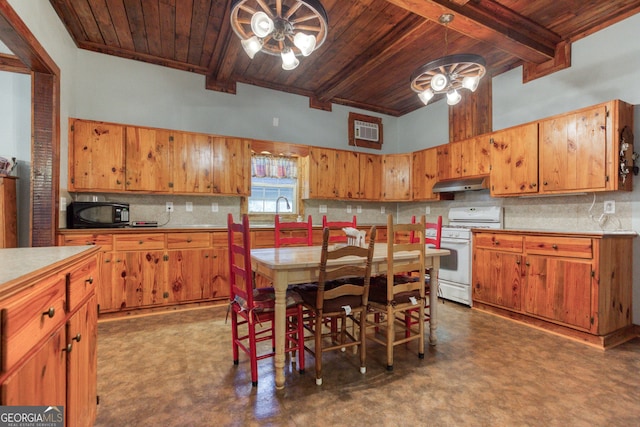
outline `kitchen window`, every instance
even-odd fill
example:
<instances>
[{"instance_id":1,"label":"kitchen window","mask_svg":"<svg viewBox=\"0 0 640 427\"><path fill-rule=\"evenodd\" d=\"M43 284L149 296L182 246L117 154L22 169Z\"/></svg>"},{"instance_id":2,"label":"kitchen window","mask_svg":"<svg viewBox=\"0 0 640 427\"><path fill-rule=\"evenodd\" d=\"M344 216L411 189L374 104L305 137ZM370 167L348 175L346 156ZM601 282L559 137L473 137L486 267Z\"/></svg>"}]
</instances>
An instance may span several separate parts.
<instances>
[{"instance_id":1,"label":"kitchen window","mask_svg":"<svg viewBox=\"0 0 640 427\"><path fill-rule=\"evenodd\" d=\"M251 195L248 199L248 210L250 214L275 214L276 212L297 215L299 211L298 194L298 165L297 158L293 157L262 155L253 155L252 160Z\"/></svg>"}]
</instances>

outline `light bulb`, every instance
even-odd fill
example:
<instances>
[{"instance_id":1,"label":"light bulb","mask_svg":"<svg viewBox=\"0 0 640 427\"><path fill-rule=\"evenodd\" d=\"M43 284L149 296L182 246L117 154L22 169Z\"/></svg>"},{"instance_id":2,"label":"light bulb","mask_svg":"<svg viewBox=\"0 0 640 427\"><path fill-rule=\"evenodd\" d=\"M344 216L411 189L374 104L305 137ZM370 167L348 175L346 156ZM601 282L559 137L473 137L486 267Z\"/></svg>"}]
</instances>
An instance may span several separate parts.
<instances>
[{"instance_id":1,"label":"light bulb","mask_svg":"<svg viewBox=\"0 0 640 427\"><path fill-rule=\"evenodd\" d=\"M442 91L442 90L446 88L449 82L448 78L445 74L439 73L433 76L431 80L431 88L436 92Z\"/></svg>"},{"instance_id":2,"label":"light bulb","mask_svg":"<svg viewBox=\"0 0 640 427\"><path fill-rule=\"evenodd\" d=\"M448 92L447 93L447 104L451 106L455 105L460 102L461 98L461 96L458 92L458 91L454 89Z\"/></svg>"},{"instance_id":3,"label":"light bulb","mask_svg":"<svg viewBox=\"0 0 640 427\"><path fill-rule=\"evenodd\" d=\"M263 45L263 41L256 36L252 36L251 38L245 40L241 40L241 44L248 56L252 59L254 58L255 54L261 50Z\"/></svg>"},{"instance_id":4,"label":"light bulb","mask_svg":"<svg viewBox=\"0 0 640 427\"><path fill-rule=\"evenodd\" d=\"M293 70L299 65L299 61L296 57L293 51L287 46L281 53L282 61L282 68L285 70Z\"/></svg>"},{"instance_id":5,"label":"light bulb","mask_svg":"<svg viewBox=\"0 0 640 427\"><path fill-rule=\"evenodd\" d=\"M308 56L312 53L315 48L316 44L316 39L313 35L306 35L306 34L299 32L294 35L294 44L300 51L304 56Z\"/></svg>"},{"instance_id":6,"label":"light bulb","mask_svg":"<svg viewBox=\"0 0 640 427\"><path fill-rule=\"evenodd\" d=\"M480 80L479 76L467 76L463 78L462 83L462 87L463 87L472 91L473 93L477 89Z\"/></svg>"},{"instance_id":7,"label":"light bulb","mask_svg":"<svg viewBox=\"0 0 640 427\"><path fill-rule=\"evenodd\" d=\"M274 27L274 23L272 19L264 12L260 11L255 13L252 17L251 22L251 28L254 34L260 38L264 38L273 31Z\"/></svg>"},{"instance_id":8,"label":"light bulb","mask_svg":"<svg viewBox=\"0 0 640 427\"><path fill-rule=\"evenodd\" d=\"M421 101L426 105L427 105L429 101L433 98L435 94L434 93L431 89L427 89L423 91L418 93L418 96Z\"/></svg>"}]
</instances>

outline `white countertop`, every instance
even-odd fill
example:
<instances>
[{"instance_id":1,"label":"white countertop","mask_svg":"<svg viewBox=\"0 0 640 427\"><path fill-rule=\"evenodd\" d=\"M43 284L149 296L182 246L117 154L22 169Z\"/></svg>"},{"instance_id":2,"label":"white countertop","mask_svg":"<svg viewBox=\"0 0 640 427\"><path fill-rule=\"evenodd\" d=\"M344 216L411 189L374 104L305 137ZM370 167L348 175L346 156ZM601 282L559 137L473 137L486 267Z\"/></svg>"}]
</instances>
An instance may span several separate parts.
<instances>
[{"instance_id":1,"label":"white countertop","mask_svg":"<svg viewBox=\"0 0 640 427\"><path fill-rule=\"evenodd\" d=\"M53 247L19 248L14 248L0 249L0 264L2 267L2 275L0 279L0 288L10 282L37 271L79 254L89 249L95 248L95 246L55 246Z\"/></svg>"}]
</instances>

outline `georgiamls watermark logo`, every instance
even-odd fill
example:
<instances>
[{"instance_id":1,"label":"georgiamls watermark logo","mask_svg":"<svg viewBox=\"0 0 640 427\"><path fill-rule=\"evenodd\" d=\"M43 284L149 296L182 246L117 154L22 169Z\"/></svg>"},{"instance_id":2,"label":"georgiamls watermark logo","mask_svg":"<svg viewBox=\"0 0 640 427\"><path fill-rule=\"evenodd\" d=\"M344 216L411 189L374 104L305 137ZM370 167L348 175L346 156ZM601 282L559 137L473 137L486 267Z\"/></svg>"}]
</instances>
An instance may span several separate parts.
<instances>
[{"instance_id":1,"label":"georgiamls watermark logo","mask_svg":"<svg viewBox=\"0 0 640 427\"><path fill-rule=\"evenodd\" d=\"M0 427L64 427L64 406L0 406Z\"/></svg>"}]
</instances>

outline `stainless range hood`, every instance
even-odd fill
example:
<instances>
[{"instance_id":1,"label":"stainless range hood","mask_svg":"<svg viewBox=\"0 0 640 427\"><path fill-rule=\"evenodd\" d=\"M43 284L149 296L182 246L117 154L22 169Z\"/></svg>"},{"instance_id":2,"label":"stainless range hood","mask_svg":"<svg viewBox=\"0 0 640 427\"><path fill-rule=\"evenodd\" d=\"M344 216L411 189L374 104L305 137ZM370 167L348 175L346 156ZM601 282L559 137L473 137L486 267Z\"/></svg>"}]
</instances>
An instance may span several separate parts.
<instances>
[{"instance_id":1,"label":"stainless range hood","mask_svg":"<svg viewBox=\"0 0 640 427\"><path fill-rule=\"evenodd\" d=\"M460 192L465 191L482 190L488 188L488 178L484 177L478 178L468 178L456 180L439 181L434 186L432 191L435 193Z\"/></svg>"}]
</instances>

